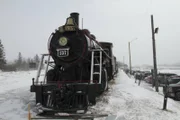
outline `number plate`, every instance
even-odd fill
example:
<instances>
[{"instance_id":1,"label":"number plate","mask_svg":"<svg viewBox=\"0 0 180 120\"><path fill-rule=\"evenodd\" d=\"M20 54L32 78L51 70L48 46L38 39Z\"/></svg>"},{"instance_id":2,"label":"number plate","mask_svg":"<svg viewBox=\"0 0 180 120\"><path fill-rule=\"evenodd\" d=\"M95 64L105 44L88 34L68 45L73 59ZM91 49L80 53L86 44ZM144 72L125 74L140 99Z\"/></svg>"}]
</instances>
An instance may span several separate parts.
<instances>
[{"instance_id":1,"label":"number plate","mask_svg":"<svg viewBox=\"0 0 180 120\"><path fill-rule=\"evenodd\" d=\"M57 49L57 56L60 57L65 57L69 56L69 48L60 48L62 49Z\"/></svg>"}]
</instances>

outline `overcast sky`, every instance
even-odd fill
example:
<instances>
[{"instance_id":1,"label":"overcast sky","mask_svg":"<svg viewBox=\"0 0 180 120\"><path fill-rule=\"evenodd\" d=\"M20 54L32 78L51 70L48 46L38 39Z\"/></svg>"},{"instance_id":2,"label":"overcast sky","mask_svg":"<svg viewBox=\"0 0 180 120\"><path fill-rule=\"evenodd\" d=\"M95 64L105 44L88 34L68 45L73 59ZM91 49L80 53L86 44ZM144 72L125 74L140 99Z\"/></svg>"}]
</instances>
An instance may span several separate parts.
<instances>
[{"instance_id":1,"label":"overcast sky","mask_svg":"<svg viewBox=\"0 0 180 120\"><path fill-rule=\"evenodd\" d=\"M17 57L18 52L22 52L23 57L31 57L36 54L47 53L47 43L49 35L56 29L63 24L71 12L79 12L81 19L83 16L84 22L84 28L88 28L96 37L98 41L109 41L114 43L114 53L121 62L125 56L125 62L128 63L128 42L136 38L138 39L131 43L132 55L132 65L153 64L152 53L151 27L150 22L150 14L154 14L155 27L159 27L159 32L156 36L157 58L157 64L165 64L180 63L180 57L179 53L180 49L180 0L0 0L0 37L5 48L7 60L11 61Z\"/></svg>"}]
</instances>

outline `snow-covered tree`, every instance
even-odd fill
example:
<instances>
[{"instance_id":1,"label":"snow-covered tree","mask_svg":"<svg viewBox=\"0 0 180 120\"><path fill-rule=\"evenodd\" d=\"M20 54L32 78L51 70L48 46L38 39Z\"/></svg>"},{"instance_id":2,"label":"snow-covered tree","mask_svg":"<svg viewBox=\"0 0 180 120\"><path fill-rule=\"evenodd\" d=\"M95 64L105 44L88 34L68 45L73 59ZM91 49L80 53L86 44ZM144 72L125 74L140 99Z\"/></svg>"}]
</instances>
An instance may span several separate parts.
<instances>
[{"instance_id":1,"label":"snow-covered tree","mask_svg":"<svg viewBox=\"0 0 180 120\"><path fill-rule=\"evenodd\" d=\"M0 69L4 69L6 62L4 49L3 45L0 39Z\"/></svg>"}]
</instances>

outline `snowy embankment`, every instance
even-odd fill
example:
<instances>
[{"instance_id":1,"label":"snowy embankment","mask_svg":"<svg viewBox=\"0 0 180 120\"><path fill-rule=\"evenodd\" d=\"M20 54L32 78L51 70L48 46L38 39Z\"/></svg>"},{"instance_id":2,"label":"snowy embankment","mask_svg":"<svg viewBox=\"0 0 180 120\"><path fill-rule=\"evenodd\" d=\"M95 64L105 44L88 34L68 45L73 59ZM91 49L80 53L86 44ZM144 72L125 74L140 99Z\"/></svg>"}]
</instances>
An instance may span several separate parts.
<instances>
[{"instance_id":1,"label":"snowy embankment","mask_svg":"<svg viewBox=\"0 0 180 120\"><path fill-rule=\"evenodd\" d=\"M134 79L130 79L124 72L120 71L118 78L114 81L116 82L111 85L110 91L106 93L106 95L101 98L101 102L98 102L96 106L92 107L98 112L96 113L108 113L116 116L116 119L121 120L179 120L180 118L180 103L171 99L168 99L168 107L167 105L168 110L164 111L162 110L163 106L163 96L160 94L155 92L151 89L148 88L151 86L138 86L138 85L134 83Z\"/></svg>"},{"instance_id":2,"label":"snowy embankment","mask_svg":"<svg viewBox=\"0 0 180 120\"><path fill-rule=\"evenodd\" d=\"M25 72L1 72L0 75L0 120L27 120L28 110L28 105L29 103L33 105L35 105L34 96L31 92L30 94L30 86L32 83L31 79L34 77L35 77L37 71L27 71Z\"/></svg>"},{"instance_id":3,"label":"snowy embankment","mask_svg":"<svg viewBox=\"0 0 180 120\"><path fill-rule=\"evenodd\" d=\"M90 108L90 111L96 112L99 114L104 113L112 115L119 120L180 120L180 103L171 99L168 99L168 111L162 111L163 103L163 96L158 93L154 92L148 85L142 84L142 86L138 86L138 85L134 83L134 79L130 79L123 71L120 71L118 76L114 82L111 82L109 86L110 88L108 92L104 93L104 96L99 97L96 105ZM30 92L31 79L36 76L36 71L29 71L27 72L20 72L0 73L0 120L27 120L28 109L28 104L30 103L32 109L35 105L34 94Z\"/></svg>"}]
</instances>

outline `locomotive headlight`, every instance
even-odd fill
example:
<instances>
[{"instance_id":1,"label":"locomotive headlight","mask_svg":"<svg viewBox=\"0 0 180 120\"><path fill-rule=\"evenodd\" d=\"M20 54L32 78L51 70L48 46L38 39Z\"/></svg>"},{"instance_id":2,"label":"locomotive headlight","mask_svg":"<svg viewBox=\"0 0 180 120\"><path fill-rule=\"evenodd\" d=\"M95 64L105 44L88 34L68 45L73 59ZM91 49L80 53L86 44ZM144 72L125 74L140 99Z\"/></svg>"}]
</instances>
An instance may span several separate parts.
<instances>
[{"instance_id":1,"label":"locomotive headlight","mask_svg":"<svg viewBox=\"0 0 180 120\"><path fill-rule=\"evenodd\" d=\"M66 37L62 37L59 39L59 43L61 46L65 46L66 45L68 41Z\"/></svg>"}]
</instances>

